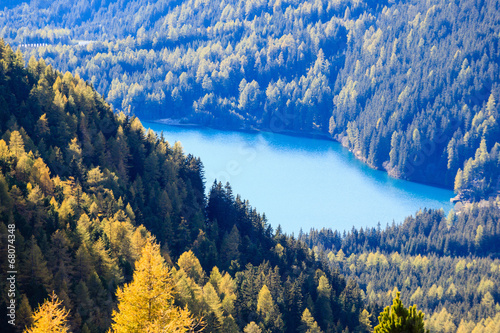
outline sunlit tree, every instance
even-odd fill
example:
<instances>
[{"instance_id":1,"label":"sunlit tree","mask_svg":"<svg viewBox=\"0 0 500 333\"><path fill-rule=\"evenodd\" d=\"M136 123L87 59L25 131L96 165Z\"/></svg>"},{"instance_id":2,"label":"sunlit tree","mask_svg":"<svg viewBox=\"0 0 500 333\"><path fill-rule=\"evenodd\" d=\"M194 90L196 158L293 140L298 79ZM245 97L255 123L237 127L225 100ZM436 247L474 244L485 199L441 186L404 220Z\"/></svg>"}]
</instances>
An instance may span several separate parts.
<instances>
[{"instance_id":1,"label":"sunlit tree","mask_svg":"<svg viewBox=\"0 0 500 333\"><path fill-rule=\"evenodd\" d=\"M50 296L34 313L32 318L33 320L33 326L25 331L27 333L64 333L69 332L69 327L67 323L67 319L69 312L62 306L62 301L58 299L57 295L53 292Z\"/></svg>"},{"instance_id":2,"label":"sunlit tree","mask_svg":"<svg viewBox=\"0 0 500 333\"><path fill-rule=\"evenodd\" d=\"M424 314L421 310L417 312L416 305L412 306L408 309L403 305L400 299L400 294L398 291L393 301L392 306L387 306L379 317L379 325L375 326L374 333L425 333L430 331L424 329Z\"/></svg>"},{"instance_id":3,"label":"sunlit tree","mask_svg":"<svg viewBox=\"0 0 500 333\"><path fill-rule=\"evenodd\" d=\"M193 325L193 320L188 310L179 308L173 305L174 300L172 292L174 287L170 273L160 252L160 246L150 239L146 244L142 251L141 257L136 264L132 282L127 284L123 288L119 288L117 292L118 304L118 310L113 312L112 316L113 322L110 332L119 333L142 332L185 332Z\"/></svg>"}]
</instances>

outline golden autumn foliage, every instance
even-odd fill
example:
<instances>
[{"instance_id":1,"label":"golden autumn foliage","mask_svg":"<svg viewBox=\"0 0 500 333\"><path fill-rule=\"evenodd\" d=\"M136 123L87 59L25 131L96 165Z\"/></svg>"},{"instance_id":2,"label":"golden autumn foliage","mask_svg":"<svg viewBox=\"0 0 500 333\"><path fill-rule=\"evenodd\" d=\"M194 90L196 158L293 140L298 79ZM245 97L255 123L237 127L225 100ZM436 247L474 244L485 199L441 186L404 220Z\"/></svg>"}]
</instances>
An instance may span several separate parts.
<instances>
[{"instance_id":1,"label":"golden autumn foliage","mask_svg":"<svg viewBox=\"0 0 500 333\"><path fill-rule=\"evenodd\" d=\"M182 309L174 306L173 290L174 286L170 272L160 252L160 246L151 239L145 244L140 258L136 264L132 282L127 284L123 288L119 288L117 292L118 304L118 311L114 311L112 316L113 322L110 332L117 333L154 332L187 332L194 323L190 313L187 309Z\"/></svg>"},{"instance_id":2,"label":"golden autumn foliage","mask_svg":"<svg viewBox=\"0 0 500 333\"><path fill-rule=\"evenodd\" d=\"M62 301L58 299L57 295L53 292L50 296L50 299L46 299L44 303L35 311L32 318L33 320L33 326L23 332L27 333L64 333L69 332L69 328L67 324L66 319L69 313L62 305L61 307Z\"/></svg>"}]
</instances>

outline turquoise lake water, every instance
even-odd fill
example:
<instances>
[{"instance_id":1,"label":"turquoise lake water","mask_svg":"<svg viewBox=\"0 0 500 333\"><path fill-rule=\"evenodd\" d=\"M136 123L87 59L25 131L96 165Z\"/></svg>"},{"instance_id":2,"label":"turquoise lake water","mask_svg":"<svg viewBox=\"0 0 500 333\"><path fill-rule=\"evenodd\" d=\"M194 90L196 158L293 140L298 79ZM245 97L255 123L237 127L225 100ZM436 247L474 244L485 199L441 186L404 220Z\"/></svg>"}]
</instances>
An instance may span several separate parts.
<instances>
[{"instance_id":1,"label":"turquoise lake water","mask_svg":"<svg viewBox=\"0 0 500 333\"><path fill-rule=\"evenodd\" d=\"M401 223L406 216L413 215L421 208L442 208L447 212L453 207L449 200L454 195L452 191L391 178L385 172L373 170L358 160L347 150L337 143L331 141L288 136L272 133L247 133L222 131L205 128L172 126L155 123L143 122L144 126L157 132L161 132L172 146L177 140L181 142L185 152L200 157L204 165L207 190L211 187L214 180L230 183L235 194L239 194L261 213L265 212L269 222L274 228L281 225L284 232L297 234L301 228L305 233L311 228L329 227L340 231L363 227L376 227L379 221L382 227L393 222Z\"/></svg>"}]
</instances>

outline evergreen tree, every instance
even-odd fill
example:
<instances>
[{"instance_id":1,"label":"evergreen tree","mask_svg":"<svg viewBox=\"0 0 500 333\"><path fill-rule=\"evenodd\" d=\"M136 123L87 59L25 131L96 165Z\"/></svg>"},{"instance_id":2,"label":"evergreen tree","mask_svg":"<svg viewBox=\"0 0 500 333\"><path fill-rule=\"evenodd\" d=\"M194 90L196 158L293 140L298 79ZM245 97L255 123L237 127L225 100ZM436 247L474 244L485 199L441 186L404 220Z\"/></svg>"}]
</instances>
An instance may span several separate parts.
<instances>
[{"instance_id":1,"label":"evergreen tree","mask_svg":"<svg viewBox=\"0 0 500 333\"><path fill-rule=\"evenodd\" d=\"M379 323L374 330L375 333L426 333L430 331L424 329L424 315L422 311L417 312L416 305L410 307L409 309L405 308L400 299L400 294L398 291L396 296L393 300L392 306L387 306L379 317Z\"/></svg>"},{"instance_id":2,"label":"evergreen tree","mask_svg":"<svg viewBox=\"0 0 500 333\"><path fill-rule=\"evenodd\" d=\"M33 313L27 297L24 293L21 298L21 302L18 309L16 313L16 330L17 332L21 332L23 331L30 326L31 326L32 322Z\"/></svg>"}]
</instances>

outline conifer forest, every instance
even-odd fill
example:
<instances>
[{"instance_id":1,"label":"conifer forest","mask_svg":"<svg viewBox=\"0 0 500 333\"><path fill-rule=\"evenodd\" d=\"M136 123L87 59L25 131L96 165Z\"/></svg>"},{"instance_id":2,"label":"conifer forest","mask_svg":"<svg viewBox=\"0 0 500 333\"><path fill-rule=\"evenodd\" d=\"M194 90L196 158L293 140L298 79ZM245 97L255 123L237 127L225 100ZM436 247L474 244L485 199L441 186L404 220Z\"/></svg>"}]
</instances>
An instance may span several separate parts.
<instances>
[{"instance_id":1,"label":"conifer forest","mask_svg":"<svg viewBox=\"0 0 500 333\"><path fill-rule=\"evenodd\" d=\"M500 2L496 0L383 0L379 1L331 0L10 0L0 2L0 332L143 333L211 332L218 333L426 333L500 333ZM195 125L219 130L275 133L336 141L362 162L395 178L453 190L453 210L426 208L409 212L403 221L339 230L334 224L312 229L305 220L298 235L283 229L245 198L245 193L234 193L231 184L206 178L203 160L161 133L143 127L143 121L160 121L180 125Z\"/></svg>"}]
</instances>

